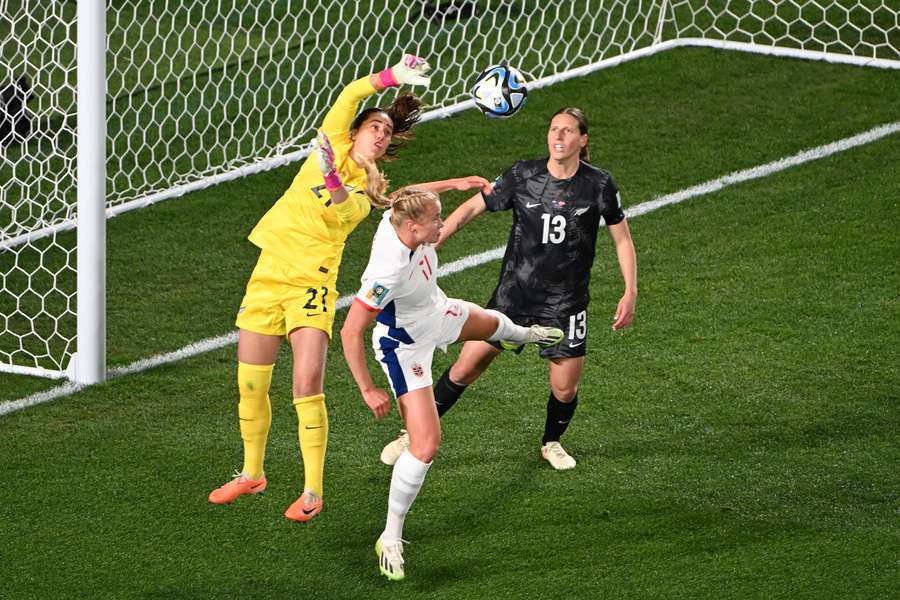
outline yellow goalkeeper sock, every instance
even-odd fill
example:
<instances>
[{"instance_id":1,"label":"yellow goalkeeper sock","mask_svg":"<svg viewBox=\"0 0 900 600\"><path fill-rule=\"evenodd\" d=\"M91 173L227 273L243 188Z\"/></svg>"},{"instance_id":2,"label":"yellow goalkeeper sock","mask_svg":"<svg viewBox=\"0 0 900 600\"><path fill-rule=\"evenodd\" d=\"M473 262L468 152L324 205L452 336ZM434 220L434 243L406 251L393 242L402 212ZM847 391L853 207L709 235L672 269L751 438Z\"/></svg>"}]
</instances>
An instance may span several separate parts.
<instances>
[{"instance_id":1,"label":"yellow goalkeeper sock","mask_svg":"<svg viewBox=\"0 0 900 600\"><path fill-rule=\"evenodd\" d=\"M298 416L300 449L303 457L305 477L305 485L304 489L312 491L321 497L323 496L324 463L328 437L328 420L324 394L318 394L294 399L293 403Z\"/></svg>"},{"instance_id":2,"label":"yellow goalkeeper sock","mask_svg":"<svg viewBox=\"0 0 900 600\"><path fill-rule=\"evenodd\" d=\"M238 382L240 393L238 409L240 428L244 450L243 474L256 480L262 476L268 432L271 424L271 406L268 394L274 365L254 365L238 362Z\"/></svg>"}]
</instances>

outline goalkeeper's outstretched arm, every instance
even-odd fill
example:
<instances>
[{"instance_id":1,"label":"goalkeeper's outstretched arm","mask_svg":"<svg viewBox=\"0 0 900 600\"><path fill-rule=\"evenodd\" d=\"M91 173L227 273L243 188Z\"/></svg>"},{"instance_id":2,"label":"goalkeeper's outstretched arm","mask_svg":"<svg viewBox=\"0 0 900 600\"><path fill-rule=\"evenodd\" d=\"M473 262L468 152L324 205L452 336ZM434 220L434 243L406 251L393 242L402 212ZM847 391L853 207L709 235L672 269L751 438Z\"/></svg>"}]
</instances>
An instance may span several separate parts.
<instances>
[{"instance_id":1,"label":"goalkeeper's outstretched arm","mask_svg":"<svg viewBox=\"0 0 900 600\"><path fill-rule=\"evenodd\" d=\"M373 94L389 87L399 86L404 84L428 86L431 78L426 74L431 68L428 62L423 58L410 54L405 54L399 63L391 67L356 80L345 87L323 120L321 128L328 136L335 136L348 131L359 108L360 103Z\"/></svg>"}]
</instances>

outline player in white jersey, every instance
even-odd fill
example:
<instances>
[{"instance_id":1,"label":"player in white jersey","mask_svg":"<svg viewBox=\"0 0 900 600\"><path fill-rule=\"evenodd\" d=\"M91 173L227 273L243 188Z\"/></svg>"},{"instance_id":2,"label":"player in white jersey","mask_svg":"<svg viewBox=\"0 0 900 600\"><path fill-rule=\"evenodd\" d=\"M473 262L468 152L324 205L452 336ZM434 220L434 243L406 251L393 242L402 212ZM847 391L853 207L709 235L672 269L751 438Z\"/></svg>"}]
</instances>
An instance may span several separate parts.
<instances>
[{"instance_id":1,"label":"player in white jersey","mask_svg":"<svg viewBox=\"0 0 900 600\"><path fill-rule=\"evenodd\" d=\"M563 330L534 325L529 328L516 325L504 314L455 299L449 299L437 285L437 256L432 246L438 239L443 223L440 216L441 205L437 194L422 189L408 188L399 192L380 224L374 238L370 259L362 278L362 284L341 331L344 353L350 369L366 403L379 421L390 411L391 401L386 391L376 386L367 367L363 342L365 330L374 322L373 346L396 398L409 435L409 447L394 464L390 488L386 526L375 546L381 573L393 581L404 577L401 536L405 517L418 493L440 443L441 431L432 388L431 362L435 348L444 349L456 341L481 340L519 344L534 343L544 346L558 344L564 337Z\"/></svg>"}]
</instances>

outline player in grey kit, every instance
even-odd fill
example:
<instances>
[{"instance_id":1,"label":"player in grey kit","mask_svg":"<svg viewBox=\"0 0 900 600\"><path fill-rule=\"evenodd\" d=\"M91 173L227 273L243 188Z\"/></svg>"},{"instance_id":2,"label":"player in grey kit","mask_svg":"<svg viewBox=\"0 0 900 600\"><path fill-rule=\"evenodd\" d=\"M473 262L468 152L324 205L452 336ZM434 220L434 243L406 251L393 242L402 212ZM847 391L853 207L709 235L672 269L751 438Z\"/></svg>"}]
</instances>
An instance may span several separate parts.
<instances>
[{"instance_id":1,"label":"player in grey kit","mask_svg":"<svg viewBox=\"0 0 900 600\"><path fill-rule=\"evenodd\" d=\"M561 328L568 337L557 346L540 350L540 356L548 360L550 391L541 454L557 470L571 469L577 464L559 443L578 404L578 389L587 348L587 315L590 275L601 218L605 221L615 246L625 290L617 305L612 328L618 331L633 322L637 292L637 273L635 249L621 205L618 189L609 173L589 163L587 119L579 108L561 108L551 119L547 135L549 158L517 162L496 181L493 192L486 196L479 193L461 205L446 220L438 247L475 217L486 211L513 210L513 221L498 283L488 307L505 313L516 323L525 326L538 323ZM454 365L443 373L434 390L438 413L442 416L503 350L498 343L467 341ZM392 465L408 444L408 437L404 432L382 450L381 461Z\"/></svg>"}]
</instances>

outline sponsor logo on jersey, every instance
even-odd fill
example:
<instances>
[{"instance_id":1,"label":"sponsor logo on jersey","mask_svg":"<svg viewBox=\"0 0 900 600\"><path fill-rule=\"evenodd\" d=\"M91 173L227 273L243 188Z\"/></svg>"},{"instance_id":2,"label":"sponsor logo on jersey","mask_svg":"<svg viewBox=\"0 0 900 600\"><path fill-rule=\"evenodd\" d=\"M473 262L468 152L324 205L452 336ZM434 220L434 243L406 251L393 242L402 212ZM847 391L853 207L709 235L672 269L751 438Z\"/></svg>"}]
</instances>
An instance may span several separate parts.
<instances>
[{"instance_id":1,"label":"sponsor logo on jersey","mask_svg":"<svg viewBox=\"0 0 900 600\"><path fill-rule=\"evenodd\" d=\"M541 203L534 203L526 202L525 207L526 208L532 208L536 207L541 206Z\"/></svg>"},{"instance_id":2,"label":"sponsor logo on jersey","mask_svg":"<svg viewBox=\"0 0 900 600\"><path fill-rule=\"evenodd\" d=\"M412 373L417 377L424 377L424 369L422 365L418 363L413 363L411 366Z\"/></svg>"},{"instance_id":3,"label":"sponsor logo on jersey","mask_svg":"<svg viewBox=\"0 0 900 600\"><path fill-rule=\"evenodd\" d=\"M366 298L377 306L380 306L390 289L377 282L375 282L365 295Z\"/></svg>"}]
</instances>

